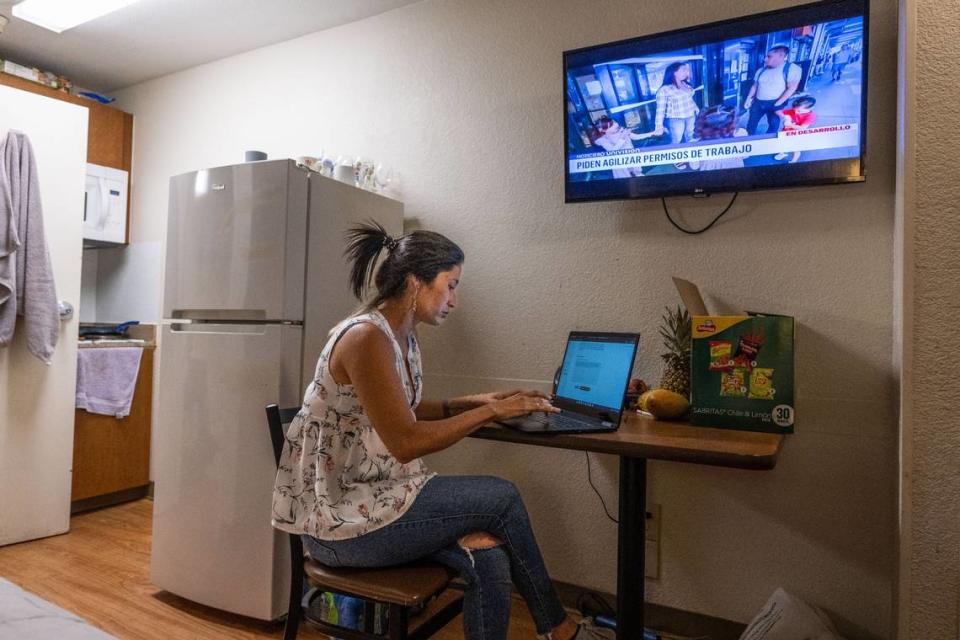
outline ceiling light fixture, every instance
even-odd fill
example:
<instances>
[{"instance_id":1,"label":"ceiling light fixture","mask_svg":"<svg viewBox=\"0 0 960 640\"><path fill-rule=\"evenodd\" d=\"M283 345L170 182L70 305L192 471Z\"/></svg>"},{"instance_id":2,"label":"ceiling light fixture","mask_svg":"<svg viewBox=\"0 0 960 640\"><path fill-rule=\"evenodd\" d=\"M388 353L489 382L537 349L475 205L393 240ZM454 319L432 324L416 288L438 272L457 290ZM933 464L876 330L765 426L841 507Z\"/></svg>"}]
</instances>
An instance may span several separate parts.
<instances>
[{"instance_id":1,"label":"ceiling light fixture","mask_svg":"<svg viewBox=\"0 0 960 640\"><path fill-rule=\"evenodd\" d=\"M12 7L13 16L31 22L46 29L59 33L83 23L90 21L132 4L138 0L24 0Z\"/></svg>"}]
</instances>

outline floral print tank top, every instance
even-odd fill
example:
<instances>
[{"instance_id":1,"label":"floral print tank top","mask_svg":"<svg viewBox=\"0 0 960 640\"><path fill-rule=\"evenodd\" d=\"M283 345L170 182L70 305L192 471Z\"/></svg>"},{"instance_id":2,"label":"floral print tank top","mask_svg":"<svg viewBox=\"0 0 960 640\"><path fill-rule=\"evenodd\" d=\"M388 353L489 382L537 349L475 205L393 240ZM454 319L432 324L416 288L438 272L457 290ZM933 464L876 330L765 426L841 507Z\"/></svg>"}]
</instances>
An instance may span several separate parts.
<instances>
[{"instance_id":1,"label":"floral print tank top","mask_svg":"<svg viewBox=\"0 0 960 640\"><path fill-rule=\"evenodd\" d=\"M400 517L411 505L422 487L434 474L428 472L420 458L403 465L390 453L371 424L352 386L334 382L329 369L330 356L334 346L347 329L361 322L371 323L385 332L393 343L397 371L412 410L420 403L422 390L421 358L417 339L411 334L406 364L390 325L378 310L346 319L334 329L319 358L314 378L305 393L302 407L290 424L286 434L273 495L273 527L292 533L307 534L322 540L338 540L356 537L384 526Z\"/></svg>"}]
</instances>

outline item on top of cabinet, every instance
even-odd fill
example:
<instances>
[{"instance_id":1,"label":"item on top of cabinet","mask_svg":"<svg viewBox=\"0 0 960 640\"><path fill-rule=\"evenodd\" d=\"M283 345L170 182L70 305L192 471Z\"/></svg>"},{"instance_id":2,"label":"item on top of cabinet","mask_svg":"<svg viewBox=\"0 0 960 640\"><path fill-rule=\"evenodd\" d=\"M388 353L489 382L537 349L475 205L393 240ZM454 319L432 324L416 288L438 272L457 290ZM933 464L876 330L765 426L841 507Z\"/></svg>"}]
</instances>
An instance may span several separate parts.
<instances>
[{"instance_id":1,"label":"item on top of cabinet","mask_svg":"<svg viewBox=\"0 0 960 640\"><path fill-rule=\"evenodd\" d=\"M374 176L374 191L381 191L387 188L393 180L394 173L391 167L382 163L377 165Z\"/></svg>"},{"instance_id":2,"label":"item on top of cabinet","mask_svg":"<svg viewBox=\"0 0 960 640\"><path fill-rule=\"evenodd\" d=\"M60 89L60 80L58 76L51 72L41 70L39 74L39 82L44 85L51 88L56 89Z\"/></svg>"},{"instance_id":3,"label":"item on top of cabinet","mask_svg":"<svg viewBox=\"0 0 960 640\"><path fill-rule=\"evenodd\" d=\"M109 104L115 101L115 98L111 98L95 92L87 90L81 90L76 93L77 96L92 100L105 105Z\"/></svg>"},{"instance_id":4,"label":"item on top of cabinet","mask_svg":"<svg viewBox=\"0 0 960 640\"><path fill-rule=\"evenodd\" d=\"M376 188L374 179L375 171L375 164L371 161L365 161L358 159L355 166L355 177L357 186L364 189L372 191Z\"/></svg>"},{"instance_id":5,"label":"item on top of cabinet","mask_svg":"<svg viewBox=\"0 0 960 640\"><path fill-rule=\"evenodd\" d=\"M105 96L95 91L79 86L75 86L71 84L68 90L70 94L78 97L82 97L86 99L92 100L101 104L108 104L115 102L115 98Z\"/></svg>"},{"instance_id":6,"label":"item on top of cabinet","mask_svg":"<svg viewBox=\"0 0 960 640\"><path fill-rule=\"evenodd\" d=\"M319 170L321 174L327 177L333 177L334 174L335 164L334 160L332 158L326 157L321 156L321 160L318 162Z\"/></svg>"},{"instance_id":7,"label":"item on top of cabinet","mask_svg":"<svg viewBox=\"0 0 960 640\"><path fill-rule=\"evenodd\" d=\"M356 185L356 172L353 160L348 156L342 156L337 159L333 172L333 177L339 181L349 184Z\"/></svg>"},{"instance_id":8,"label":"item on top of cabinet","mask_svg":"<svg viewBox=\"0 0 960 640\"><path fill-rule=\"evenodd\" d=\"M29 67L7 60L0 60L0 71L12 75L43 85L56 90L67 92L72 86L72 82L67 78L50 71L43 70L33 67Z\"/></svg>"},{"instance_id":9,"label":"item on top of cabinet","mask_svg":"<svg viewBox=\"0 0 960 640\"><path fill-rule=\"evenodd\" d=\"M310 168L315 171L328 177L331 177L334 164L332 159L327 156L324 149L320 148L314 156L316 165Z\"/></svg>"},{"instance_id":10,"label":"item on top of cabinet","mask_svg":"<svg viewBox=\"0 0 960 640\"><path fill-rule=\"evenodd\" d=\"M255 150L247 150L244 154L244 162L250 162L266 160L268 157L266 153L261 151Z\"/></svg>"},{"instance_id":11,"label":"item on top of cabinet","mask_svg":"<svg viewBox=\"0 0 960 640\"><path fill-rule=\"evenodd\" d=\"M319 171L318 164L319 161L317 157L309 156L299 156L296 160L297 164L308 169L312 171Z\"/></svg>"},{"instance_id":12,"label":"item on top of cabinet","mask_svg":"<svg viewBox=\"0 0 960 640\"><path fill-rule=\"evenodd\" d=\"M18 64L9 60L4 60L1 68L2 72L22 78L34 82L41 83L41 73L39 69Z\"/></svg>"}]
</instances>

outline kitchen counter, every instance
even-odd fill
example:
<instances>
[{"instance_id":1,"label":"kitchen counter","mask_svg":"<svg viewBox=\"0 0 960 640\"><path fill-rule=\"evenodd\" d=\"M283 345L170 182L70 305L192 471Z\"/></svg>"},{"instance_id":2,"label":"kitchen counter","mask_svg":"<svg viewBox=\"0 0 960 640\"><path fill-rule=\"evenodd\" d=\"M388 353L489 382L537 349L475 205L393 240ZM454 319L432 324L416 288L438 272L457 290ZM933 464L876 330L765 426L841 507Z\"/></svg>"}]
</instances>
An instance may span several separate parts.
<instances>
[{"instance_id":1,"label":"kitchen counter","mask_svg":"<svg viewBox=\"0 0 960 640\"><path fill-rule=\"evenodd\" d=\"M140 325L130 326L126 339L115 336L98 336L90 340L79 340L78 347L82 349L114 347L142 347L143 351L129 416L123 418L89 413L81 408L75 411L75 423L72 491L72 511L77 512L143 497L148 492L153 374L153 357L156 344L156 325Z\"/></svg>"},{"instance_id":2,"label":"kitchen counter","mask_svg":"<svg viewBox=\"0 0 960 640\"><path fill-rule=\"evenodd\" d=\"M79 339L78 348L117 347L131 347L156 348L156 325L150 324L140 324L129 327L125 339L118 336L92 336L87 339ZM81 323L81 327L92 326L116 326L108 323Z\"/></svg>"},{"instance_id":3,"label":"kitchen counter","mask_svg":"<svg viewBox=\"0 0 960 640\"><path fill-rule=\"evenodd\" d=\"M132 347L155 348L156 344L153 340L131 339L107 338L101 338L93 340L80 340L78 343L78 348L126 347Z\"/></svg>"}]
</instances>

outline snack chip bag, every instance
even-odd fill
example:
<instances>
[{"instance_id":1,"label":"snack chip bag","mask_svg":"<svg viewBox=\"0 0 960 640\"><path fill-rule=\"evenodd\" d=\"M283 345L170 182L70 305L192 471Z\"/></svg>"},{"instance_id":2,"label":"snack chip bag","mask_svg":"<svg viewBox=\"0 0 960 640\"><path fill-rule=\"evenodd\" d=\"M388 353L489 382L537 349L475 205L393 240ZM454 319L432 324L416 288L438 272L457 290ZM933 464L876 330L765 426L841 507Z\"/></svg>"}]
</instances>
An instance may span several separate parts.
<instances>
[{"instance_id":1,"label":"snack chip bag","mask_svg":"<svg viewBox=\"0 0 960 640\"><path fill-rule=\"evenodd\" d=\"M775 390L772 385L774 368L756 368L751 371L749 383L749 398L754 399L772 400L774 398Z\"/></svg>"},{"instance_id":2,"label":"snack chip bag","mask_svg":"<svg viewBox=\"0 0 960 640\"><path fill-rule=\"evenodd\" d=\"M757 356L764 342L763 337L758 335L745 334L740 336L734 358L735 366L750 368L756 366Z\"/></svg>"},{"instance_id":3,"label":"snack chip bag","mask_svg":"<svg viewBox=\"0 0 960 640\"><path fill-rule=\"evenodd\" d=\"M726 340L724 341L709 341L710 362L708 369L711 371L726 371L733 368L733 362L731 359L732 349L732 345L731 341Z\"/></svg>"},{"instance_id":4,"label":"snack chip bag","mask_svg":"<svg viewBox=\"0 0 960 640\"><path fill-rule=\"evenodd\" d=\"M745 369L737 368L730 371L728 371L721 374L721 381L720 396L745 397L747 394Z\"/></svg>"}]
</instances>

